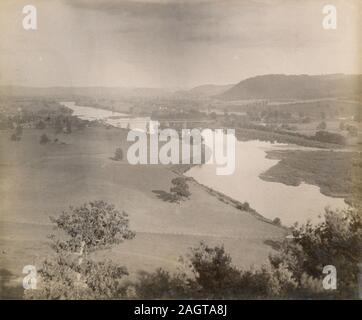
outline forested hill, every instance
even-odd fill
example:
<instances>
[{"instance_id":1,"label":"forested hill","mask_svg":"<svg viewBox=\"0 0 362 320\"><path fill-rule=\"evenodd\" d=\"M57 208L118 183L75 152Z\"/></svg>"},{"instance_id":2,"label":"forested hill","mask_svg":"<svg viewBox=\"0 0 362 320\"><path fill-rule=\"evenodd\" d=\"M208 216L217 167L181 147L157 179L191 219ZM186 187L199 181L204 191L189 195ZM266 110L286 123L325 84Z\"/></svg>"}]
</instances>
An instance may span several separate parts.
<instances>
[{"instance_id":1,"label":"forested hill","mask_svg":"<svg viewBox=\"0 0 362 320\"><path fill-rule=\"evenodd\" d=\"M362 75L346 75L342 74L324 75L310 76L312 75L290 75L273 74L269 75L265 75L249 78L240 82L228 90L216 97L223 100L265 99L316 99L334 97L347 97L351 98L362 93Z\"/></svg>"}]
</instances>

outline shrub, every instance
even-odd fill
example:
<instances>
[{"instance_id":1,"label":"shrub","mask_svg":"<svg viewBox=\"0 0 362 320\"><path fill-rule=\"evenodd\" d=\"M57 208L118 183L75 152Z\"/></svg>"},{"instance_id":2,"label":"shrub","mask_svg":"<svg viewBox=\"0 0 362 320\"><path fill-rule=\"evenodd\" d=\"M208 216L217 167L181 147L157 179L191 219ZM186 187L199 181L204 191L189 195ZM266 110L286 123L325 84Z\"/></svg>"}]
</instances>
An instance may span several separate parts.
<instances>
[{"instance_id":1,"label":"shrub","mask_svg":"<svg viewBox=\"0 0 362 320\"><path fill-rule=\"evenodd\" d=\"M337 144L344 145L346 142L345 138L341 135L337 133L333 133L326 131L317 131L313 138L316 140L323 142L332 143Z\"/></svg>"},{"instance_id":2,"label":"shrub","mask_svg":"<svg viewBox=\"0 0 362 320\"><path fill-rule=\"evenodd\" d=\"M340 212L326 211L325 221L315 226L308 223L300 227L295 227L292 239L286 239L281 245L276 254L269 257L270 263L257 269L241 270L233 266L231 258L221 246L210 247L203 243L190 251L185 262L187 270L173 276L161 270L147 276L140 277L137 286L136 295L143 293L138 298L194 298L198 299L257 298L354 298L358 297L358 286L359 264L362 259L362 217L359 212L353 209ZM334 265L337 269L338 288L334 291L326 291L321 284L325 275L321 272L326 265Z\"/></svg>"},{"instance_id":3,"label":"shrub","mask_svg":"<svg viewBox=\"0 0 362 320\"><path fill-rule=\"evenodd\" d=\"M138 280L133 284L134 288L134 297L140 299L171 299L190 298L190 294L188 286L187 281L183 275L173 275L160 268L151 273L147 272L140 272L138 276Z\"/></svg>"},{"instance_id":4,"label":"shrub","mask_svg":"<svg viewBox=\"0 0 362 320\"><path fill-rule=\"evenodd\" d=\"M19 137L22 135L23 131L23 130L22 126L18 125L15 130L15 134Z\"/></svg>"},{"instance_id":5,"label":"shrub","mask_svg":"<svg viewBox=\"0 0 362 320\"><path fill-rule=\"evenodd\" d=\"M114 160L119 161L123 160L123 150L121 148L117 148L115 152L115 154L113 158Z\"/></svg>"},{"instance_id":6,"label":"shrub","mask_svg":"<svg viewBox=\"0 0 362 320\"><path fill-rule=\"evenodd\" d=\"M46 143L50 142L50 140L46 134L42 134L44 135L41 135L39 143L42 144L48 144Z\"/></svg>"},{"instance_id":7,"label":"shrub","mask_svg":"<svg viewBox=\"0 0 362 320\"><path fill-rule=\"evenodd\" d=\"M36 125L35 128L37 129L41 129L41 130L45 129L46 126L44 121L40 120Z\"/></svg>"},{"instance_id":8,"label":"shrub","mask_svg":"<svg viewBox=\"0 0 362 320\"><path fill-rule=\"evenodd\" d=\"M358 131L357 127L352 125L348 125L346 128L346 131L347 129L349 135L353 137L359 136L358 135Z\"/></svg>"},{"instance_id":9,"label":"shrub","mask_svg":"<svg viewBox=\"0 0 362 320\"><path fill-rule=\"evenodd\" d=\"M293 273L293 276L302 288L306 278L317 279L321 280L323 276L322 271L324 266L329 265L335 266L338 272L338 291L333 293L341 297L356 297L358 290L358 282L359 268L358 264L362 259L362 216L357 209L350 209L338 212L327 210L325 214L325 221L315 226L309 223L293 230L293 241L285 240L278 253L270 257L271 263L275 268L283 264ZM313 295L316 292L308 292Z\"/></svg>"},{"instance_id":10,"label":"shrub","mask_svg":"<svg viewBox=\"0 0 362 320\"><path fill-rule=\"evenodd\" d=\"M69 117L66 117L65 120L65 133L70 134L72 131L72 125L71 121Z\"/></svg>"},{"instance_id":11,"label":"shrub","mask_svg":"<svg viewBox=\"0 0 362 320\"><path fill-rule=\"evenodd\" d=\"M317 125L316 130L325 130L327 128L327 124L323 121Z\"/></svg>"},{"instance_id":12,"label":"shrub","mask_svg":"<svg viewBox=\"0 0 362 320\"><path fill-rule=\"evenodd\" d=\"M189 187L186 181L186 178L182 177L178 177L173 179L172 178L171 182L173 186L170 189L170 193L173 194L176 199L180 200L184 198L189 198L191 194L189 191Z\"/></svg>"},{"instance_id":13,"label":"shrub","mask_svg":"<svg viewBox=\"0 0 362 320\"><path fill-rule=\"evenodd\" d=\"M10 138L12 142L13 141L20 141L21 140L21 136L18 136L14 133L13 133Z\"/></svg>"},{"instance_id":14,"label":"shrub","mask_svg":"<svg viewBox=\"0 0 362 320\"><path fill-rule=\"evenodd\" d=\"M245 203L241 203L237 205L237 209L245 211L250 211L250 208L251 210L249 203L247 202L243 202Z\"/></svg>"},{"instance_id":15,"label":"shrub","mask_svg":"<svg viewBox=\"0 0 362 320\"><path fill-rule=\"evenodd\" d=\"M22 136L23 130L23 128L19 125L15 128L15 132L11 135L11 138L10 136L11 141L20 141Z\"/></svg>"},{"instance_id":16,"label":"shrub","mask_svg":"<svg viewBox=\"0 0 362 320\"><path fill-rule=\"evenodd\" d=\"M272 223L278 226L281 226L281 219L277 217L275 218L274 218L272 222L274 222Z\"/></svg>"},{"instance_id":17,"label":"shrub","mask_svg":"<svg viewBox=\"0 0 362 320\"><path fill-rule=\"evenodd\" d=\"M62 246L55 246L67 250L58 250L55 259L45 261L42 268L39 272L42 280L40 290L27 291L27 297L36 298L73 298L80 299L87 298L97 299L125 297L132 288L133 298L150 299L180 298L184 299L289 298L357 298L359 291L358 282L359 264L362 259L362 216L356 208L342 211L326 211L324 221L316 225L309 223L293 229L293 238L283 240L277 253L269 257L269 263L259 268L242 270L233 265L231 257L222 246L211 247L202 242L196 247L191 249L185 260L181 259L186 269L173 275L161 268L152 273L140 272L137 281L122 285L121 280L128 273L125 268L108 261L95 262L86 258L82 264L71 253L80 249L80 244L84 243L85 252L107 244L119 243L115 234L120 234L122 239L130 237L128 227L122 214L116 213L114 207L101 202L95 202L73 209L54 220L59 229L63 230L73 240ZM334 265L337 269L338 289L334 291L327 291L322 288L322 281L325 275L321 272L326 265ZM111 224L110 220L120 222L121 227ZM97 236L89 239L90 233Z\"/></svg>"}]
</instances>

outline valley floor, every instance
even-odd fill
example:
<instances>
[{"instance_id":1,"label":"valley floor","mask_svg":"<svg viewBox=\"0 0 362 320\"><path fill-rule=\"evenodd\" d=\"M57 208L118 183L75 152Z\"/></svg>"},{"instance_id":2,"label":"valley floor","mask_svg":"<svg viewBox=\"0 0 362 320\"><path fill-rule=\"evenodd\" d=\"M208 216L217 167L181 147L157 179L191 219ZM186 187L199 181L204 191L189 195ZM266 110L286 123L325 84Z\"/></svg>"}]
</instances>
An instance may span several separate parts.
<instances>
[{"instance_id":1,"label":"valley floor","mask_svg":"<svg viewBox=\"0 0 362 320\"><path fill-rule=\"evenodd\" d=\"M179 204L166 202L157 197L157 191L169 191L171 179L177 175L168 168L158 165L131 165L125 160L119 162L111 160L117 146L126 151L126 134L124 130L115 128L91 127L69 134L56 134L46 130L24 129L21 141L10 141L10 131L2 131L0 137L0 193L2 199L0 205L0 261L1 273L6 275L1 285L21 284L23 266L31 264L38 266L43 258L52 253L49 247L47 236L53 231L48 217L58 215L63 210L94 200L103 200L114 204L117 209L126 211L129 215L131 229L136 232L136 237L113 248L102 252L101 256L126 265L132 275L141 270L151 271L159 267L174 271L179 264L178 258L187 253L189 247L196 245L203 239L210 244L224 244L226 249L231 255L235 264L244 268L265 263L273 250L271 242L285 238L286 231L248 212L239 210L233 206L220 200L195 182L190 182L191 198ZM39 140L44 131L53 140L57 138L57 142L40 145Z\"/></svg>"}]
</instances>

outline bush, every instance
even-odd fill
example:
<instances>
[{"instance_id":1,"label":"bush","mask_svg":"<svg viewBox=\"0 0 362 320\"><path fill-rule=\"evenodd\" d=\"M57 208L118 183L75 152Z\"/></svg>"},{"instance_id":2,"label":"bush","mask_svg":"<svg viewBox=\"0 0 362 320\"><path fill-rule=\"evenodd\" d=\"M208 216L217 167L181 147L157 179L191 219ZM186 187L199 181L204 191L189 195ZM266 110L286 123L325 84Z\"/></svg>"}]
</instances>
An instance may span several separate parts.
<instances>
[{"instance_id":1,"label":"bush","mask_svg":"<svg viewBox=\"0 0 362 320\"><path fill-rule=\"evenodd\" d=\"M323 121L317 125L316 130L325 130L327 128L327 124Z\"/></svg>"},{"instance_id":2,"label":"bush","mask_svg":"<svg viewBox=\"0 0 362 320\"><path fill-rule=\"evenodd\" d=\"M45 129L46 125L45 124L41 119L36 125L35 128L37 129L41 129L41 130Z\"/></svg>"},{"instance_id":3,"label":"bush","mask_svg":"<svg viewBox=\"0 0 362 320\"><path fill-rule=\"evenodd\" d=\"M348 133L351 137L355 137L358 136L358 131L357 127L352 125L348 125L346 128L346 129L348 132Z\"/></svg>"},{"instance_id":4,"label":"bush","mask_svg":"<svg viewBox=\"0 0 362 320\"><path fill-rule=\"evenodd\" d=\"M94 262L84 255L85 260L81 264L78 258L70 253L79 251L82 242L86 252L97 247L118 242L117 233L123 238L129 238L128 224L121 213L116 213L114 207L101 202L95 202L73 209L54 220L59 229L64 230L71 240L55 247L63 250L58 250L55 259L45 261L39 273L41 277L40 290L26 291L27 297L34 298L88 298L95 299L129 297L128 292L133 291L132 298L149 299L218 299L315 298L357 298L359 293L359 264L362 259L362 216L356 208L337 212L326 210L324 221L316 225L309 223L293 229L293 238L283 240L277 253L269 257L269 263L259 268L242 270L233 265L231 257L222 246L211 247L202 242L196 247L191 249L185 259L180 259L186 268L173 275L161 268L152 273L140 272L137 281L122 284L121 279L128 273L125 268L108 261ZM336 291L325 291L321 285L325 275L321 272L326 265L336 266L338 286Z\"/></svg>"},{"instance_id":5,"label":"bush","mask_svg":"<svg viewBox=\"0 0 362 320\"><path fill-rule=\"evenodd\" d=\"M50 140L46 134L42 134L44 135L41 135L39 143L42 144L48 144L46 143L50 142Z\"/></svg>"},{"instance_id":6,"label":"bush","mask_svg":"<svg viewBox=\"0 0 362 320\"><path fill-rule=\"evenodd\" d=\"M69 117L66 117L65 120L65 133L69 134L72 133L72 125L71 121Z\"/></svg>"},{"instance_id":7,"label":"bush","mask_svg":"<svg viewBox=\"0 0 362 320\"><path fill-rule=\"evenodd\" d=\"M138 280L133 284L134 288L134 298L143 299L171 299L186 298L190 297L190 293L187 284L187 280L181 275L172 275L168 272L160 268L152 273L144 272L140 272L138 276Z\"/></svg>"},{"instance_id":8,"label":"bush","mask_svg":"<svg viewBox=\"0 0 362 320\"><path fill-rule=\"evenodd\" d=\"M185 262L187 271L175 275L171 275L160 270L156 273L148 274L140 278L136 288L143 288L140 298L168 298L167 293L172 293L171 298L221 299L260 298L286 298L290 299L305 298L357 298L359 293L358 282L359 264L362 259L362 217L357 210L352 209L341 212L326 211L325 221L315 226L308 223L300 227L295 227L292 239L286 239L281 245L276 254L269 257L270 263L257 269L241 270L234 266L231 259L222 246L210 247L203 243L192 249ZM322 270L325 265L332 265L336 267L338 285L337 290L333 291L323 289L322 283L324 276ZM140 293L140 289L137 289L136 295ZM153 290L156 286L159 290ZM166 293L162 293L164 288Z\"/></svg>"},{"instance_id":9,"label":"bush","mask_svg":"<svg viewBox=\"0 0 362 320\"><path fill-rule=\"evenodd\" d=\"M278 226L281 226L281 219L277 217L275 218L274 218L272 222L274 222L272 223Z\"/></svg>"},{"instance_id":10,"label":"bush","mask_svg":"<svg viewBox=\"0 0 362 320\"><path fill-rule=\"evenodd\" d=\"M336 144L345 145L346 143L346 142L345 138L341 135L336 133L332 133L327 131L317 131L313 138L316 140L323 142L332 143Z\"/></svg>"},{"instance_id":11,"label":"bush","mask_svg":"<svg viewBox=\"0 0 362 320\"><path fill-rule=\"evenodd\" d=\"M251 210L250 206L248 202L243 202L245 203L241 203L236 206L237 209L245 211L249 211Z\"/></svg>"},{"instance_id":12,"label":"bush","mask_svg":"<svg viewBox=\"0 0 362 320\"><path fill-rule=\"evenodd\" d=\"M113 160L119 161L123 160L123 150L121 148L117 148L115 152L115 154L113 158Z\"/></svg>"},{"instance_id":13,"label":"bush","mask_svg":"<svg viewBox=\"0 0 362 320\"><path fill-rule=\"evenodd\" d=\"M358 292L358 282L359 268L358 264L362 259L362 216L357 209L349 209L344 211L338 212L327 210L325 214L325 221L315 226L309 223L293 230L293 241L285 240L279 252L275 255L270 257L271 264L276 268L282 264L286 266L288 270L292 271L294 278L302 288L306 278L322 280L323 276L322 271L324 266L329 265L335 266L337 270L338 282L338 291L332 293L344 298L352 298L357 296ZM313 295L313 291L308 293Z\"/></svg>"},{"instance_id":14,"label":"bush","mask_svg":"<svg viewBox=\"0 0 362 320\"><path fill-rule=\"evenodd\" d=\"M186 181L186 178L182 177L179 177L172 179L171 182L173 185L170 189L170 193L178 200L182 200L184 198L189 198L191 194L189 191L189 187Z\"/></svg>"},{"instance_id":15,"label":"bush","mask_svg":"<svg viewBox=\"0 0 362 320\"><path fill-rule=\"evenodd\" d=\"M20 141L21 140L21 136L18 136L14 133L13 133L10 138L12 142L13 141Z\"/></svg>"},{"instance_id":16,"label":"bush","mask_svg":"<svg viewBox=\"0 0 362 320\"><path fill-rule=\"evenodd\" d=\"M23 130L22 126L18 125L15 130L15 134L19 137L22 135L23 131Z\"/></svg>"},{"instance_id":17,"label":"bush","mask_svg":"<svg viewBox=\"0 0 362 320\"><path fill-rule=\"evenodd\" d=\"M19 125L15 128L15 132L11 135L11 138L10 136L11 141L20 141L22 136L23 130L23 128Z\"/></svg>"}]
</instances>

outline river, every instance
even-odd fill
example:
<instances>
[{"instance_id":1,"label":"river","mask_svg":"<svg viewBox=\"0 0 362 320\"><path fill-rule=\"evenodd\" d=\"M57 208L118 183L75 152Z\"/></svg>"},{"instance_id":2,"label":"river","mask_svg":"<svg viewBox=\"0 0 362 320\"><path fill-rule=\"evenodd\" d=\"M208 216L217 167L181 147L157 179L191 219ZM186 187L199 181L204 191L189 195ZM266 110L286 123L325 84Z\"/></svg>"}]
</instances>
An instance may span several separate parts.
<instances>
[{"instance_id":1,"label":"river","mask_svg":"<svg viewBox=\"0 0 362 320\"><path fill-rule=\"evenodd\" d=\"M335 209L347 207L343 199L330 197L321 194L319 187L303 183L298 186L289 186L281 183L264 181L258 176L279 162L279 160L265 158L268 150L281 149L285 150L289 148L295 150L300 148L294 145L281 144L253 140L249 141L236 141L236 164L234 174L226 176L219 176L215 174L216 170L214 163L191 168L185 175L192 177L197 181L242 202L248 202L252 208L265 217L271 219L279 217L284 225L290 226L296 222L303 223L310 219L313 223L320 221L326 206ZM101 120L110 125L117 127L145 130L146 124L151 118L132 118L127 114L91 107L78 106L73 102L62 102L63 105L73 110L73 115L86 120ZM315 150L315 148L300 147L303 150Z\"/></svg>"},{"instance_id":2,"label":"river","mask_svg":"<svg viewBox=\"0 0 362 320\"><path fill-rule=\"evenodd\" d=\"M271 219L279 217L284 225L290 226L296 222L300 223L304 223L310 220L315 223L321 220L320 215L323 216L324 208L328 206L333 209L341 209L346 207L344 199L325 196L320 191L319 187L310 184L302 183L298 186L289 186L282 183L264 181L258 176L273 166L277 164L279 160L271 159L266 158L266 151L280 149L286 150L288 145L253 140L249 141L236 141L236 157L235 170L234 174L226 176L219 176L215 174L215 164L210 164L192 167L185 175L192 177L197 181L242 202L248 202L252 208L265 217ZM293 151L297 148L292 145Z\"/></svg>"},{"instance_id":3,"label":"river","mask_svg":"<svg viewBox=\"0 0 362 320\"><path fill-rule=\"evenodd\" d=\"M133 117L128 114L124 113L116 112L104 109L84 106L79 106L74 103L76 102L59 102L64 106L72 110L73 110L73 115L83 120L87 120L91 121L96 120L100 120L112 126L122 128L128 128L133 129L146 130L146 124L150 121L150 117Z\"/></svg>"}]
</instances>

